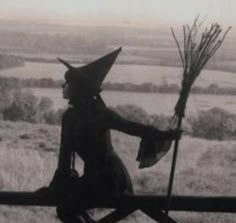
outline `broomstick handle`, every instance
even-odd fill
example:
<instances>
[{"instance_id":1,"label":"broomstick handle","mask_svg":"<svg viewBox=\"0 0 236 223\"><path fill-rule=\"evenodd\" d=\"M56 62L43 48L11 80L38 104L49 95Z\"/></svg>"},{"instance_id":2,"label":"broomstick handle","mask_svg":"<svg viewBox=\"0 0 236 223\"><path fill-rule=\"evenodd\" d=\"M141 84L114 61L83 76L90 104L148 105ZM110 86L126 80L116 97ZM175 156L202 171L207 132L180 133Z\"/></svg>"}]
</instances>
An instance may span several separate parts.
<instances>
[{"instance_id":1,"label":"broomstick handle","mask_svg":"<svg viewBox=\"0 0 236 223\"><path fill-rule=\"evenodd\" d=\"M166 216L168 216L169 209L171 202L172 189L174 180L175 171L177 156L178 152L179 140L180 139L175 140L173 156L172 162L170 175L169 180L168 190L167 195L167 200L165 212ZM177 128L178 129L180 129L182 124L182 117L180 117L178 121Z\"/></svg>"}]
</instances>

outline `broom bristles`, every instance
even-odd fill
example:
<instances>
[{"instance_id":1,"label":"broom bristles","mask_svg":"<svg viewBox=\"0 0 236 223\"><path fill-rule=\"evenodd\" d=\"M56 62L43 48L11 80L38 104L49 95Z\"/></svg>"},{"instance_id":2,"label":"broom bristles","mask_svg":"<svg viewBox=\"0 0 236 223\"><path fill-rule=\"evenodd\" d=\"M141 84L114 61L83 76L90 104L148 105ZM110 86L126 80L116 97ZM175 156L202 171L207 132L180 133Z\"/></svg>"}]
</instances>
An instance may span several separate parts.
<instances>
[{"instance_id":1,"label":"broom bristles","mask_svg":"<svg viewBox=\"0 0 236 223\"><path fill-rule=\"evenodd\" d=\"M201 35L199 40L197 40L199 32L199 28L202 24L198 25L198 16L194 21L192 26L184 25L183 28L183 47L181 50L181 46L174 32L173 28L171 28L171 32L174 39L176 43L179 55L182 63L183 71L182 88L187 88L189 92L188 92L182 89L181 94L180 92L180 97L176 105L176 107L181 105L183 107L177 109L178 112L181 118L184 116L184 111L186 106L188 95L190 93L191 87L199 74L210 59L217 51L224 41L226 36L231 28L232 27L228 27L224 33L222 38L219 37L222 32L222 27L217 23L211 24L210 28L206 28ZM179 102L184 99L184 103ZM183 90L186 93L182 94Z\"/></svg>"}]
</instances>

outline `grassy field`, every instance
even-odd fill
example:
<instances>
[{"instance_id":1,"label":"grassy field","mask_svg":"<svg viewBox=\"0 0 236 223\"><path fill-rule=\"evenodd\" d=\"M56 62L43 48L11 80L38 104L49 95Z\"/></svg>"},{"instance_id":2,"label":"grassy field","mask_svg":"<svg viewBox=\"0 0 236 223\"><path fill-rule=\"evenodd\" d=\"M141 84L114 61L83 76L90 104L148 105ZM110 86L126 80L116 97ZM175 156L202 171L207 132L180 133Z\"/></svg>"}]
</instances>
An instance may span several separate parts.
<instances>
[{"instance_id":1,"label":"grassy field","mask_svg":"<svg viewBox=\"0 0 236 223\"><path fill-rule=\"evenodd\" d=\"M48 185L56 167L60 135L60 128L56 126L42 125L44 124L34 125L24 123L2 122L0 124L0 190L28 190L32 191L44 185ZM175 182L173 190L174 194L195 195L236 195L236 141L210 141L183 136L181 141L177 165ZM145 193L166 194L171 158L171 152L156 165L154 167L142 170L137 168L137 163L135 160L139 144L138 138L128 136L123 133L112 131L113 142L115 149L123 159L132 177L134 186L136 193ZM28 207L17 207L0 206L0 223L28 223L32 222L36 223L49 222L53 223L60 222L56 219L54 208ZM235 215L228 214L186 213L171 213L171 216L183 223L187 222L198 223L202 222L211 223L231 223L235 222ZM128 222L153 222L141 213L139 211L124 221ZM78 161L77 166L80 171L82 168L82 162ZM102 213L97 211L98 215Z\"/></svg>"}]
</instances>

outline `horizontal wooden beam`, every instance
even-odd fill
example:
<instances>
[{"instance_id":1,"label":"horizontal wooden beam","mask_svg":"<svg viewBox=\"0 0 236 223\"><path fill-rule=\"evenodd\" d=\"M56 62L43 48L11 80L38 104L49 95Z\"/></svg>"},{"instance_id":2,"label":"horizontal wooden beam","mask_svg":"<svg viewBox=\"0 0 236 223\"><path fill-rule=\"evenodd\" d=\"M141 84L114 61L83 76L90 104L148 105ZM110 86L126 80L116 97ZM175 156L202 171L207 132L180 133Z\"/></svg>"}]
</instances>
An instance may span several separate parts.
<instances>
[{"instance_id":1,"label":"horizontal wooden beam","mask_svg":"<svg viewBox=\"0 0 236 223\"><path fill-rule=\"evenodd\" d=\"M236 197L232 197L218 196L215 197L211 196L182 196L178 195L180 196L172 196L171 203L169 210L176 211L182 211L205 212L221 212L236 213ZM122 204L127 206L132 205L140 206L145 207L151 207L155 206L158 209L164 210L166 206L166 202L167 202L166 196L144 196L140 196L128 197L124 197L121 201Z\"/></svg>"},{"instance_id":2,"label":"horizontal wooden beam","mask_svg":"<svg viewBox=\"0 0 236 223\"><path fill-rule=\"evenodd\" d=\"M236 213L236 197L225 197L221 196L213 197L209 196L205 197L199 196L173 196L172 201L170 206L170 210L175 211L182 211L205 212L219 212ZM118 199L109 202L105 201L94 202L87 208L123 208L127 207L128 208L132 207L138 209L156 207L157 210L161 210L165 209L166 201L166 196L150 195L132 195L130 196L124 196ZM0 205L11 205L34 206L57 206L56 201L52 200L47 196L42 196L41 194L32 192L18 192L2 191L0 194Z\"/></svg>"},{"instance_id":3,"label":"horizontal wooden beam","mask_svg":"<svg viewBox=\"0 0 236 223\"><path fill-rule=\"evenodd\" d=\"M56 201L47 196L42 196L42 194L34 192L15 191L0 191L0 205L13 205L32 206L56 206Z\"/></svg>"}]
</instances>

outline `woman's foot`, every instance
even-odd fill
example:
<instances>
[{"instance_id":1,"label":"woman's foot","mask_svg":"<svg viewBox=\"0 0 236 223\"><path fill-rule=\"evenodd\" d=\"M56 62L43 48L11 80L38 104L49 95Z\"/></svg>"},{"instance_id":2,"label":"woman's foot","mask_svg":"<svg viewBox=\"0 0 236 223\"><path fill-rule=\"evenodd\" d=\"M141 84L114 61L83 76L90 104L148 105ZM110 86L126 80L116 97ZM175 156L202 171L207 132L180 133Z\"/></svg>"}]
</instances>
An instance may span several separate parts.
<instances>
[{"instance_id":1,"label":"woman's foot","mask_svg":"<svg viewBox=\"0 0 236 223\"><path fill-rule=\"evenodd\" d=\"M70 217L58 218L62 221L60 222L67 223L87 223L87 221L85 221L85 219L81 216L68 216Z\"/></svg>"}]
</instances>

